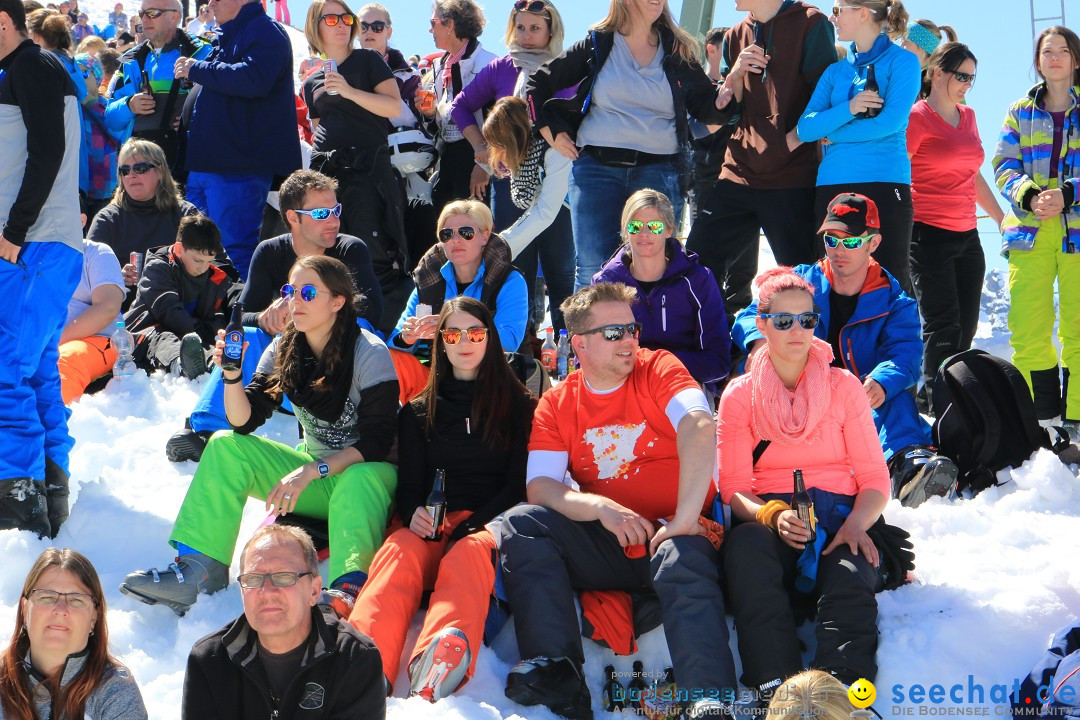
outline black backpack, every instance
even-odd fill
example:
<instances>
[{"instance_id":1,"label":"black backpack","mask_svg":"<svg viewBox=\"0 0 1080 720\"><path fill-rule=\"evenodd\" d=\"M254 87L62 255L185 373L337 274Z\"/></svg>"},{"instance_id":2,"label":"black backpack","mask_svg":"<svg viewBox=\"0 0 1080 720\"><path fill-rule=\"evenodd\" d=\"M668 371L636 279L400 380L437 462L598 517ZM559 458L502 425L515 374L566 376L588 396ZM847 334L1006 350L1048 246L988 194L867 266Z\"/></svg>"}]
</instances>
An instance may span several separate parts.
<instances>
[{"instance_id":1,"label":"black backpack","mask_svg":"<svg viewBox=\"0 0 1080 720\"><path fill-rule=\"evenodd\" d=\"M1059 450L1068 440L1052 441L1050 433L1039 425L1030 390L1021 372L1009 362L978 349L971 349L952 356L939 369L934 380L932 403L936 420L932 429L934 442L940 452L953 460L959 468L958 489L971 488L974 493L996 484L996 473L1007 467L1018 467L1040 448Z\"/></svg>"}]
</instances>

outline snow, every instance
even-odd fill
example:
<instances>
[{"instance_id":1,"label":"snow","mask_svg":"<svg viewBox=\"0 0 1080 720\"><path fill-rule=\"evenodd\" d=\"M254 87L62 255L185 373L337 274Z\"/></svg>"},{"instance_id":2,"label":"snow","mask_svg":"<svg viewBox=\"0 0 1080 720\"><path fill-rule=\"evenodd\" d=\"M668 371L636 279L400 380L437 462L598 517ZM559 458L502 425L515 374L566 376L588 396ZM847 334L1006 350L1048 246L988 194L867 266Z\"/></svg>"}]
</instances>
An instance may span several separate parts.
<instances>
[{"instance_id":1,"label":"snow","mask_svg":"<svg viewBox=\"0 0 1080 720\"><path fill-rule=\"evenodd\" d=\"M1080 615L1080 569L1075 532L1080 518L1080 487L1076 467L1065 467L1050 453L1042 450L1019 468L999 474L1005 484L964 502L934 498L915 511L891 502L884 513L889 521L910 531L917 551L916 582L879 596L878 710L883 716L916 705L909 700L892 706L893 686L929 685L982 684L988 715L999 715L1002 709L990 702L991 684L1008 685L1025 676L1056 629ZM192 408L205 378L191 383L159 374L112 382L104 391L74 403L69 427L77 442L72 457L72 514L54 544L79 549L95 563L106 590L112 650L137 678L152 719L169 720L179 717L186 657L193 642L229 622L241 612L240 592L234 582L226 591L204 598L182 619L165 608L145 606L118 593L118 583L131 570L167 565L173 555L165 540L195 469L194 463L171 464L164 457L164 445ZM505 675L517 657L511 622L490 648L481 648L475 678L458 694L435 705L399 697L407 686L403 672L395 683L398 697L389 700L389 718L485 720L517 717L554 718L548 710L518 706L503 697ZM0 634L13 625L23 579L34 558L50 543L21 532L1 531L0 542ZM659 673L669 662L662 630L641 638L638 656L617 658L586 640L587 674L598 718L608 717L599 705L603 666L609 663L628 674L633 659L642 659L648 672ZM1010 358L1005 317L1008 306L1004 273L995 268L987 277L976 346ZM266 434L284 442L297 441L295 420L277 415L266 428ZM241 543L264 517L261 503L249 502L240 533ZM99 16L112 0L93 0L83 4ZM298 62L305 48L301 33L292 31ZM804 626L799 633L812 646L813 634ZM767 250L762 252L763 265L772 263ZM957 705L947 697L941 707ZM410 644L419 629L414 621Z\"/></svg>"}]
</instances>

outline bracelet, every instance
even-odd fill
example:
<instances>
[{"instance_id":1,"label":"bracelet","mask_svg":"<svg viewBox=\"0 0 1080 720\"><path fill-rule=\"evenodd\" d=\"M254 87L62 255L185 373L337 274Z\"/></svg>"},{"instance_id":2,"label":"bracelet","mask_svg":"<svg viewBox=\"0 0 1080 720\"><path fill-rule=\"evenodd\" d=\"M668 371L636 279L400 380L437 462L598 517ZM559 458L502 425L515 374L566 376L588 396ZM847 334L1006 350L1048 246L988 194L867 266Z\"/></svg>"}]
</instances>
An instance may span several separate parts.
<instances>
[{"instance_id":1,"label":"bracelet","mask_svg":"<svg viewBox=\"0 0 1080 720\"><path fill-rule=\"evenodd\" d=\"M780 500L770 500L758 509L755 515L756 522L768 526L775 530L777 529L777 523L779 515L783 512L791 509L790 505Z\"/></svg>"},{"instance_id":2,"label":"bracelet","mask_svg":"<svg viewBox=\"0 0 1080 720\"><path fill-rule=\"evenodd\" d=\"M227 385L237 384L242 381L242 374L232 379L225 377L223 374L223 383Z\"/></svg>"}]
</instances>

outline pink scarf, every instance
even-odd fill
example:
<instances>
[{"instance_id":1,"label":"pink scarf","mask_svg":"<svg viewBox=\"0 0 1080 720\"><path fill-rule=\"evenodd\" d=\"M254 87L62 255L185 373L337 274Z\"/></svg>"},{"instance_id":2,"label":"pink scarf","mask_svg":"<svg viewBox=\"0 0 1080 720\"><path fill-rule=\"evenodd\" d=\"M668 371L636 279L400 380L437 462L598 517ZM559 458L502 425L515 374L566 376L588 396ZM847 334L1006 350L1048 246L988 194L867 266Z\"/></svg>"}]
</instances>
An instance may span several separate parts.
<instances>
[{"instance_id":1,"label":"pink scarf","mask_svg":"<svg viewBox=\"0 0 1080 720\"><path fill-rule=\"evenodd\" d=\"M831 373L830 364L833 358L831 345L816 337L812 340L807 363L794 391L787 390L769 358L767 345L753 354L747 364L752 380L752 419L755 432L760 438L783 445L793 445L816 442L820 437L820 422L827 410L831 399Z\"/></svg>"}]
</instances>

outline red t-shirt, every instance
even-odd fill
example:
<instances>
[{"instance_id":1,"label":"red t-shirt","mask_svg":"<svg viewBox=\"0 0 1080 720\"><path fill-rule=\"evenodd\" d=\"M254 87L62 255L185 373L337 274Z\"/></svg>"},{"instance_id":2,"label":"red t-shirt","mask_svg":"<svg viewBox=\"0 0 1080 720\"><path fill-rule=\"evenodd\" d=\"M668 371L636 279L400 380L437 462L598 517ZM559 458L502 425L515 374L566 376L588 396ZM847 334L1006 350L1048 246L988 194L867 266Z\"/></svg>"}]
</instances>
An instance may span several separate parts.
<instances>
[{"instance_id":1,"label":"red t-shirt","mask_svg":"<svg viewBox=\"0 0 1080 720\"><path fill-rule=\"evenodd\" d=\"M668 517L675 513L678 499L679 471L676 431L666 413L669 403L680 391L700 388L679 360L671 352L640 349L636 365L623 385L609 393L599 393L587 389L582 372L572 373L562 385L542 395L534 416L529 451L567 452L570 475L583 491L608 497L649 520ZM710 488L708 504L715 492Z\"/></svg>"},{"instance_id":2,"label":"red t-shirt","mask_svg":"<svg viewBox=\"0 0 1080 720\"><path fill-rule=\"evenodd\" d=\"M915 221L955 232L971 230L976 227L976 198L975 179L985 158L973 110L965 105L959 105L960 119L958 127L954 128L932 109L926 100L920 100L912 107L907 132L907 151L911 156L912 183L911 187Z\"/></svg>"}]
</instances>

